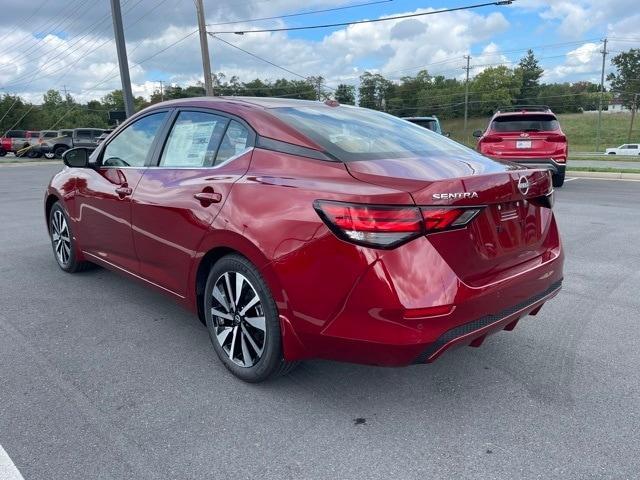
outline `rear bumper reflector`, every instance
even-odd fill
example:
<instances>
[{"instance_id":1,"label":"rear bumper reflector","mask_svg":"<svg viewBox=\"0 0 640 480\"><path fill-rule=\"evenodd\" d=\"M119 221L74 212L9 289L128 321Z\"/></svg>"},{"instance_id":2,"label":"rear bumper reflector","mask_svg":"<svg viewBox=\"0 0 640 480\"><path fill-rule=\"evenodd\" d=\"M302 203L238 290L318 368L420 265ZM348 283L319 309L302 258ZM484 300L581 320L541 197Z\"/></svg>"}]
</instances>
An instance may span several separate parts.
<instances>
[{"instance_id":1,"label":"rear bumper reflector","mask_svg":"<svg viewBox=\"0 0 640 480\"><path fill-rule=\"evenodd\" d=\"M563 281L558 281L550 286L548 289L516 305L507 308L495 314L487 315L478 319L451 329L442 334L436 341L428 345L426 349L415 359L414 364L425 363L431 357L445 346L459 338L465 336L497 322L506 318L533 305L548 296L558 291L561 287Z\"/></svg>"}]
</instances>

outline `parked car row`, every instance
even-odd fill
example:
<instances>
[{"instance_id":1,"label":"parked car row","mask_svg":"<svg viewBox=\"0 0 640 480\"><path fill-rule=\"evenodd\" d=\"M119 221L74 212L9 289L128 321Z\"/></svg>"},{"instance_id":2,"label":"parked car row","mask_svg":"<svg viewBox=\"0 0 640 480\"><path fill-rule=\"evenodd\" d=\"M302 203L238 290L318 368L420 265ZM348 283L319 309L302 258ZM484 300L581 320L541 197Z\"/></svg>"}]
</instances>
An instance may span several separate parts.
<instances>
[{"instance_id":1,"label":"parked car row","mask_svg":"<svg viewBox=\"0 0 640 480\"><path fill-rule=\"evenodd\" d=\"M35 158L43 156L47 158L61 158L64 153L71 148L77 147L94 148L113 130L90 128L77 128L75 129L51 130L37 131L9 130L4 137L0 137L0 157L12 152L17 156L26 156L30 158Z\"/></svg>"}]
</instances>

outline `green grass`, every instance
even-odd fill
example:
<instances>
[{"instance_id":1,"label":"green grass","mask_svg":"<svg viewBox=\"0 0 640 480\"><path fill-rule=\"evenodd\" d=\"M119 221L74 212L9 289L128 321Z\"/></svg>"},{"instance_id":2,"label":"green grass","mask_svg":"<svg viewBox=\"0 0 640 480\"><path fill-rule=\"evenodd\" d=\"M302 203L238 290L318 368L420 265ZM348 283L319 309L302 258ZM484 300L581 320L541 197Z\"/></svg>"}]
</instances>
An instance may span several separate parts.
<instances>
[{"instance_id":1,"label":"green grass","mask_svg":"<svg viewBox=\"0 0 640 480\"><path fill-rule=\"evenodd\" d=\"M596 141L597 113L559 114L558 117L563 131L568 137L570 152L593 152L596 148ZM611 114L603 113L601 131L601 152L605 148L614 147L627 142L628 130L630 122L631 113L621 113ZM483 131L486 127L490 117L485 118L471 118L468 122L468 136L464 139L463 127L464 123L463 119L442 120L443 131L451 133L451 138L471 146L475 146L475 140L471 135L473 131L479 129ZM640 118L637 117L632 134L631 141L640 142Z\"/></svg>"},{"instance_id":2,"label":"green grass","mask_svg":"<svg viewBox=\"0 0 640 480\"><path fill-rule=\"evenodd\" d=\"M568 166L567 169L568 172L572 171L585 172L589 172L620 173L631 173L640 175L640 169L624 169L614 168L592 167L576 167Z\"/></svg>"}]
</instances>

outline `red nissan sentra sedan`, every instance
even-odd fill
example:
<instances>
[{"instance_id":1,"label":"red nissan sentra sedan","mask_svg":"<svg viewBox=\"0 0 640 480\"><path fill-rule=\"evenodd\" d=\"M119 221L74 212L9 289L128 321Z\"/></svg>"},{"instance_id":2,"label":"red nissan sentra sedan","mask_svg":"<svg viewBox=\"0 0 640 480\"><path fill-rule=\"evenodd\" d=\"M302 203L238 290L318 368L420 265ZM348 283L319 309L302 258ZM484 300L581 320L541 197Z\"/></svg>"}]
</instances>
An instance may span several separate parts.
<instances>
[{"instance_id":1,"label":"red nissan sentra sedan","mask_svg":"<svg viewBox=\"0 0 640 480\"><path fill-rule=\"evenodd\" d=\"M492 160L424 128L380 112L337 104L266 98L199 98L160 103L140 112L118 128L91 155L84 149L69 150L63 159L67 167L52 179L45 196L46 217L56 260L63 270L74 273L93 263L123 273L161 290L194 312L206 323L215 351L226 367L243 380L256 382L289 370L299 360L312 357L387 366L431 362L453 345L479 345L489 333L512 329L521 317L534 314L561 289L563 258L560 238L552 210L553 192L549 173Z\"/></svg>"}]
</instances>

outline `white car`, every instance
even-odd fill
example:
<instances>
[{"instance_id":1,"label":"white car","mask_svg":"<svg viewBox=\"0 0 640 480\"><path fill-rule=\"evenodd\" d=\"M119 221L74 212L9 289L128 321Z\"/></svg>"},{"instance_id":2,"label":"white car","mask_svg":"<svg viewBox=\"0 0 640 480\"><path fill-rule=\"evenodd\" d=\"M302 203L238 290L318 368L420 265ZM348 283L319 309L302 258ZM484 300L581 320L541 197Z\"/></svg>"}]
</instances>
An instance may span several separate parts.
<instances>
[{"instance_id":1,"label":"white car","mask_svg":"<svg viewBox=\"0 0 640 480\"><path fill-rule=\"evenodd\" d=\"M606 154L611 155L640 155L640 144L623 144L616 148L606 148Z\"/></svg>"}]
</instances>

